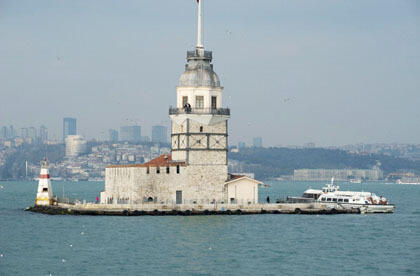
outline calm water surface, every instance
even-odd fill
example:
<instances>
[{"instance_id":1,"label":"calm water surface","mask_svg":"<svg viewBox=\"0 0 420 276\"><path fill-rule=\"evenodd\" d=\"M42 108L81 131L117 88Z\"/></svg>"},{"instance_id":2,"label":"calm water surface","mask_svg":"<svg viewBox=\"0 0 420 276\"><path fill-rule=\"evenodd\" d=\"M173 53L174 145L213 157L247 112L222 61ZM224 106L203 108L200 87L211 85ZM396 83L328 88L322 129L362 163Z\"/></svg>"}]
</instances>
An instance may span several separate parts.
<instances>
[{"instance_id":1,"label":"calm water surface","mask_svg":"<svg viewBox=\"0 0 420 276\"><path fill-rule=\"evenodd\" d=\"M0 182L0 226L0 275L298 275L331 275L335 274L390 275L420 275L420 186L377 183L363 184L363 189L385 196L397 205L395 214L314 216L310 215L267 215L229 216L163 217L120 217L50 216L22 211L26 207L34 204L37 182ZM63 189L67 196L93 201L103 188L103 182L53 182L54 194L62 195ZM269 195L272 199L289 195L300 195L307 187L320 188L323 183L303 183L269 182L272 188L260 188L260 199ZM360 184L341 184L342 189L360 190Z\"/></svg>"}]
</instances>

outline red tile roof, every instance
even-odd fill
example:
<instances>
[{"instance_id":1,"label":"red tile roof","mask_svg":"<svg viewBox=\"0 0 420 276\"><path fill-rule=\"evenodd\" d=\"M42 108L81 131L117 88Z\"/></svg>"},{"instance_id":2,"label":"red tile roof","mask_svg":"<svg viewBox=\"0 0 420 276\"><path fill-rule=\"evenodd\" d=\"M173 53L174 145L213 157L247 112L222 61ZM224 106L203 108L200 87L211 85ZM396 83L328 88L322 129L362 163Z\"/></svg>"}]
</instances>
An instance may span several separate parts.
<instances>
[{"instance_id":1,"label":"red tile roof","mask_svg":"<svg viewBox=\"0 0 420 276\"><path fill-rule=\"evenodd\" d=\"M164 154L146 163L142 164L134 164L114 165L108 165L107 168L114 168L135 167L164 167L175 166L179 165L182 166L186 166L186 162L178 162L172 161L171 154Z\"/></svg>"}]
</instances>

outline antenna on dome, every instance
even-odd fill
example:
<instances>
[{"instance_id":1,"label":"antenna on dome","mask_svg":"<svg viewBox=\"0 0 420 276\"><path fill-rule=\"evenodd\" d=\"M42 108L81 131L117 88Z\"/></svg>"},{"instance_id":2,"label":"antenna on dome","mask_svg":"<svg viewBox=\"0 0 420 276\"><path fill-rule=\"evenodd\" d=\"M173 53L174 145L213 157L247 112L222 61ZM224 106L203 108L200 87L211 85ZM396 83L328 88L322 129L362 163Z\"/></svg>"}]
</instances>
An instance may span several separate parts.
<instances>
[{"instance_id":1,"label":"antenna on dome","mask_svg":"<svg viewBox=\"0 0 420 276\"><path fill-rule=\"evenodd\" d=\"M202 3L203 0L197 0L198 6L198 16L197 33L197 48L205 48L203 47L202 38L202 11L201 7Z\"/></svg>"}]
</instances>

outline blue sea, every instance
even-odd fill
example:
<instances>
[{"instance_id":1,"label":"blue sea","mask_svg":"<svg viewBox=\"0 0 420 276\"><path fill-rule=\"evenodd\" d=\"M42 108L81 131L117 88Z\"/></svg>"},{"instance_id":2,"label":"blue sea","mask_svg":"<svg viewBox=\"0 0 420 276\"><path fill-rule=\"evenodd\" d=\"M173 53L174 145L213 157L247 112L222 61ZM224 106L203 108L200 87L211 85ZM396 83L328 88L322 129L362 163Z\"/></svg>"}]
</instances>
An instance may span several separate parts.
<instances>
[{"instance_id":1,"label":"blue sea","mask_svg":"<svg viewBox=\"0 0 420 276\"><path fill-rule=\"evenodd\" d=\"M54 216L25 212L24 208L34 204L37 182L0 182L0 275L338 275L420 275L420 186L379 183L362 184L362 189L383 195L396 205L396 212L392 214L348 215L270 215L217 216L119 217L81 216ZM103 188L104 182L52 182L55 195L63 195L93 202ZM307 187L320 188L323 182L282 182L270 181L271 188L260 188L260 197L262 201L269 195L272 200L289 195L300 195ZM361 184L341 183L341 189L360 190Z\"/></svg>"}]
</instances>

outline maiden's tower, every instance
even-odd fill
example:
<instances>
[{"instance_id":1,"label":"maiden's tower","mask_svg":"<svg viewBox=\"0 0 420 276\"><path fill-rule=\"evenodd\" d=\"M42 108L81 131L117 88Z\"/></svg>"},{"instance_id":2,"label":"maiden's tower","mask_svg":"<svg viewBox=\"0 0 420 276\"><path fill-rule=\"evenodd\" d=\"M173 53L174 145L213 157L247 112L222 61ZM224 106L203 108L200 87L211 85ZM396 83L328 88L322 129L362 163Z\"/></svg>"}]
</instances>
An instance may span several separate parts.
<instances>
[{"instance_id":1,"label":"maiden's tower","mask_svg":"<svg viewBox=\"0 0 420 276\"><path fill-rule=\"evenodd\" d=\"M222 98L223 88L218 77L213 68L211 51L206 51L202 43L201 12L202 0L198 4L197 45L195 49L187 52L187 64L176 89L176 106L169 109L169 116L171 120L171 154L165 154L147 163L131 165L111 165L106 168L105 191L101 193L101 204L142 204L147 203L170 204L254 204L258 202L258 186L260 182L245 176L233 176L228 173L228 120L230 116L230 110L223 107Z\"/></svg>"}]
</instances>

